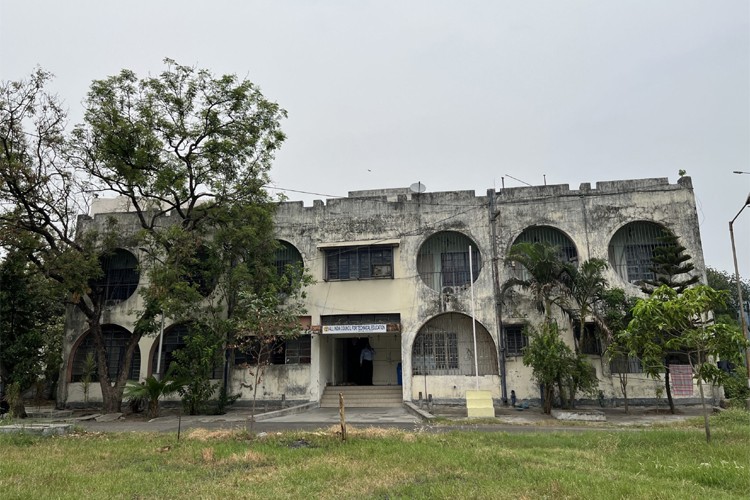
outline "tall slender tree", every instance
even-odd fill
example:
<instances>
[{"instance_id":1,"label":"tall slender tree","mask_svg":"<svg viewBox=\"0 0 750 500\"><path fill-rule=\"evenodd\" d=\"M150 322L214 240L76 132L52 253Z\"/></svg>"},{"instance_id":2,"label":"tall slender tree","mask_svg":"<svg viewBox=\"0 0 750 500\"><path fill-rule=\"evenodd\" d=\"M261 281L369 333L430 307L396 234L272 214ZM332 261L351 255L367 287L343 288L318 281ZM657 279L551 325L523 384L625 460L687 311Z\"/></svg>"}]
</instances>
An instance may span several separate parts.
<instances>
[{"instance_id":1,"label":"tall slender tree","mask_svg":"<svg viewBox=\"0 0 750 500\"><path fill-rule=\"evenodd\" d=\"M651 271L654 275L653 279L644 280L640 288L646 295L652 295L660 286L666 286L674 290L679 294L683 293L686 289L699 282L699 276L690 274L694 271L694 266L691 261L692 257L686 252L686 248L680 244L678 237L671 232L659 238L659 244L654 249L653 253ZM675 413L675 408L670 379L670 365L674 358L684 357L682 353L675 351L665 351L666 356L657 367L664 375L665 390L671 413ZM657 338L656 341L666 342L665 338ZM680 333L673 331L670 335Z\"/></svg>"},{"instance_id":2,"label":"tall slender tree","mask_svg":"<svg viewBox=\"0 0 750 500\"><path fill-rule=\"evenodd\" d=\"M644 280L641 286L641 290L648 295L652 294L654 290L660 286L665 285L681 293L690 286L698 283L699 279L697 275L690 275L694 270L694 266L691 261L692 257L686 253L686 247L680 244L678 237L671 232L659 238L659 244L653 249L652 265L649 270L654 274L654 278Z\"/></svg>"}]
</instances>

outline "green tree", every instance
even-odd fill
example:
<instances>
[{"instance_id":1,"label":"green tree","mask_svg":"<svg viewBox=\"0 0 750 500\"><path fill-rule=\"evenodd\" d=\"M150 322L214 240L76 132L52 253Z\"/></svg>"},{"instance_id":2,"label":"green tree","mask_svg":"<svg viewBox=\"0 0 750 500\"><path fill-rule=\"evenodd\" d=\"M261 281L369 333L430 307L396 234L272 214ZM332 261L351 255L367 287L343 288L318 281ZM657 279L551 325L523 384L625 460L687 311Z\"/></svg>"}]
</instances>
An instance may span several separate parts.
<instances>
[{"instance_id":1,"label":"green tree","mask_svg":"<svg viewBox=\"0 0 750 500\"><path fill-rule=\"evenodd\" d=\"M711 319L711 312L714 308L722 307L728 294L704 285L700 285L686 290L681 294L664 284L655 290L650 298L639 300L633 311L633 318L623 335L626 345L631 346L631 352L642 352L645 365L649 367L649 374L653 375L667 352L678 352L687 354L694 377L698 382L704 411L706 438L710 443L710 429L703 388L703 382L717 384L728 375L716 366L716 359L736 362L741 359L741 352L748 345L742 334L736 326L716 322Z\"/></svg>"},{"instance_id":2,"label":"green tree","mask_svg":"<svg viewBox=\"0 0 750 500\"><path fill-rule=\"evenodd\" d=\"M305 312L303 301L305 294L304 288L310 281L310 277L299 270L290 269L279 277L276 286L270 286L262 292L246 290L240 292L236 313L232 319L235 333L234 344L237 350L244 353L249 360L247 367L253 379L252 389L253 393L252 414L254 422L258 389L264 377L265 369L270 362L271 355L287 341L298 337L302 332L300 318Z\"/></svg>"},{"instance_id":3,"label":"green tree","mask_svg":"<svg viewBox=\"0 0 750 500\"><path fill-rule=\"evenodd\" d=\"M174 378L172 370L168 370L164 377L160 379L152 375L148 377L143 381L139 383L131 381L125 388L124 395L131 400L145 400L148 405L147 413L149 418L158 418L160 410L160 398L179 391L182 385L181 381Z\"/></svg>"},{"instance_id":4,"label":"green tree","mask_svg":"<svg viewBox=\"0 0 750 500\"><path fill-rule=\"evenodd\" d=\"M605 291L599 304L600 315L611 334L604 355L610 363L619 363L618 379L625 406L625 412L629 414L629 403L627 390L628 384L628 371L627 366L630 350L622 343L620 334L626 329L632 318L632 311L637 299L629 296L621 288L613 288Z\"/></svg>"},{"instance_id":5,"label":"green tree","mask_svg":"<svg viewBox=\"0 0 750 500\"><path fill-rule=\"evenodd\" d=\"M45 384L53 383L58 373L61 358L62 320L64 313L63 300L64 296L58 288L49 287L47 281L37 273L35 268L28 263L23 255L17 251L11 250L0 263L0 387L9 387L14 383L20 395L41 380ZM19 397L11 412L15 415L23 418L26 414L23 399Z\"/></svg>"},{"instance_id":6,"label":"green tree","mask_svg":"<svg viewBox=\"0 0 750 500\"><path fill-rule=\"evenodd\" d=\"M658 239L660 243L654 249L650 270L654 275L654 279L646 279L641 285L642 292L649 295L661 286L667 286L673 289L678 293L684 292L689 286L693 285L699 281L699 276L689 276L694 269L694 265L689 261L693 258L686 252L686 248L679 243L679 238L671 232ZM664 375L665 390L671 413L675 413L675 408L671 390L670 377L669 359L665 359L660 365ZM681 357L681 353L673 352L672 356ZM680 332L673 332L674 335Z\"/></svg>"},{"instance_id":7,"label":"green tree","mask_svg":"<svg viewBox=\"0 0 750 500\"><path fill-rule=\"evenodd\" d=\"M534 379L543 387L544 400L543 411L547 414L551 413L556 386L558 388L560 400L563 404L571 402L578 391L591 392L597 386L597 381L593 367L583 358L575 354L562 339L555 323L542 323L538 331L528 325L526 332L530 339L529 345L523 349L523 364L532 367ZM566 387L568 391L567 399L565 392Z\"/></svg>"},{"instance_id":8,"label":"green tree","mask_svg":"<svg viewBox=\"0 0 750 500\"><path fill-rule=\"evenodd\" d=\"M737 281L735 275L717 269L712 267L706 267L707 284L714 289L720 291L726 291L728 295L725 305L713 311L717 322L732 322L740 325L739 313L741 309L737 288ZM742 289L743 298L746 303L750 298L750 280L741 280L740 285Z\"/></svg>"},{"instance_id":9,"label":"green tree","mask_svg":"<svg viewBox=\"0 0 750 500\"><path fill-rule=\"evenodd\" d=\"M85 103L85 123L76 127L71 136L65 132L66 118L62 105L44 89L51 76L39 69L27 80L3 83L0 92L0 245L18 249L48 277L60 283L86 321L89 334L93 336L104 411L119 411L132 355L141 336L155 331L158 316L171 316L176 322L197 315L195 304L203 304L205 279L196 279L190 263L201 260L200 251L232 214L263 211L270 220L273 206L263 188L273 156L284 138L278 125L285 112L264 97L252 83L232 75L218 76L166 60L166 70L157 77L139 79L133 72L125 70L118 75L93 83ZM153 276L144 294L146 306L140 314L116 375L110 379L106 365L107 355L100 322L105 297L96 282L101 275L100 257L121 246L141 248L148 252ZM77 214L86 214L92 197L99 192L123 196L141 227L140 232L118 227L113 217L97 232L77 226ZM255 233L263 241L273 240L270 232ZM210 268L214 278L223 270Z\"/></svg>"},{"instance_id":10,"label":"green tree","mask_svg":"<svg viewBox=\"0 0 750 500\"><path fill-rule=\"evenodd\" d=\"M65 133L66 115L60 102L44 88L52 76L38 68L27 80L0 83L0 247L19 253L44 277L67 293L70 301L85 317L92 333L101 332L100 320L103 296L94 284L101 274L99 255L114 238L115 229L99 235L82 231L77 225L77 214L86 213L91 197L91 186L85 174L78 171L71 165L69 145Z\"/></svg>"},{"instance_id":11,"label":"green tree","mask_svg":"<svg viewBox=\"0 0 750 500\"><path fill-rule=\"evenodd\" d=\"M679 243L679 238L671 232L666 235L658 238L659 244L654 248L650 270L655 277L644 281L641 286L641 290L646 294L652 294L656 288L665 285L681 293L690 286L697 283L700 278L690 274L694 269L694 265L689 261L693 258L686 252L686 248Z\"/></svg>"},{"instance_id":12,"label":"green tree","mask_svg":"<svg viewBox=\"0 0 750 500\"><path fill-rule=\"evenodd\" d=\"M256 86L233 75L214 77L210 72L180 65L166 58L166 69L157 77L139 78L132 71L124 70L118 75L94 82L85 102L85 123L74 130L74 144L79 166L108 191L125 197L141 224L140 245L147 253L150 285L144 292L146 304L140 323L142 330L134 332L134 337L154 331L156 315L166 316L177 322L194 322L201 325L202 339L227 337L221 322L231 315L235 292L232 287L224 287L224 296L216 291L218 284L242 274L246 286L258 286L271 267L272 217L274 206L264 189L273 156L284 138L278 123L286 114L278 105L264 98ZM224 343L211 340L217 356ZM245 247L240 254L240 241Z\"/></svg>"},{"instance_id":13,"label":"green tree","mask_svg":"<svg viewBox=\"0 0 750 500\"><path fill-rule=\"evenodd\" d=\"M594 258L583 262L578 268L570 266L569 271L571 275L570 279L565 281L569 288L567 296L572 299L573 307L564 307L574 321L578 321L580 336L586 335L585 323L588 318L592 318L597 326L597 331L605 333L607 337L611 337L607 323L599 315L600 305L607 290L608 282L602 273L609 267L604 260ZM576 353L580 350L578 340L574 337Z\"/></svg>"}]
</instances>

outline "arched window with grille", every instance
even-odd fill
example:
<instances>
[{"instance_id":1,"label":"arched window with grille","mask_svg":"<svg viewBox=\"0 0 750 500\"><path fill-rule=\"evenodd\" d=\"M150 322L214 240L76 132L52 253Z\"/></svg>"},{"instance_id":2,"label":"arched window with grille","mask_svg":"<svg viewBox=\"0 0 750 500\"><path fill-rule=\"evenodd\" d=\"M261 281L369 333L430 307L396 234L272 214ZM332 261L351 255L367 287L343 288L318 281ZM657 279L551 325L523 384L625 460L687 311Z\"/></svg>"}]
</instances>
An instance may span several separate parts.
<instances>
[{"instance_id":1,"label":"arched window with grille","mask_svg":"<svg viewBox=\"0 0 750 500\"><path fill-rule=\"evenodd\" d=\"M669 234L665 228L654 222L638 221L626 224L615 233L609 244L609 263L613 270L625 281L632 283L637 283L647 280L654 280L656 275L651 271L654 249L665 244L662 239Z\"/></svg>"},{"instance_id":2,"label":"arched window with grille","mask_svg":"<svg viewBox=\"0 0 750 500\"><path fill-rule=\"evenodd\" d=\"M107 324L101 327L105 345L108 374L111 381L117 376L118 369L124 357L128 341L131 337L131 333L124 328L116 325ZM71 382L80 382L84 375L87 356L91 353L96 360L94 337L91 333L87 333L78 345L74 355L71 376ZM140 350L136 345L128 372L128 380L138 380L140 369ZM96 371L92 374L94 380L99 380Z\"/></svg>"},{"instance_id":3,"label":"arched window with grille","mask_svg":"<svg viewBox=\"0 0 750 500\"><path fill-rule=\"evenodd\" d=\"M161 362L159 368L158 375L163 377L172 363L177 361L175 353L186 346L186 339L190 334L190 325L182 322L182 324L174 325L164 331L164 340L161 346ZM217 355L212 368L211 379L219 379L222 377L223 365L221 357ZM151 368L152 374L157 374L157 364L160 338L157 335L151 360Z\"/></svg>"},{"instance_id":4,"label":"arched window with grille","mask_svg":"<svg viewBox=\"0 0 750 500\"><path fill-rule=\"evenodd\" d=\"M471 376L475 375L473 330L471 317L458 313L446 313L431 319L422 327L415 338L412 349L412 359L413 375L462 375ZM477 323L476 327L477 339L477 362L480 375L498 375L498 369L496 345L489 333L481 324Z\"/></svg>"},{"instance_id":5,"label":"arched window with grille","mask_svg":"<svg viewBox=\"0 0 750 500\"><path fill-rule=\"evenodd\" d=\"M453 290L466 287L478 278L482 265L482 260L477 244L464 234L452 231L443 231L430 236L420 247L417 257L417 267L420 277L427 286L436 291L442 291L447 287ZM470 272L469 250L470 246L473 273Z\"/></svg>"},{"instance_id":6,"label":"arched window with grille","mask_svg":"<svg viewBox=\"0 0 750 500\"><path fill-rule=\"evenodd\" d=\"M560 260L564 262L577 264L578 260L578 254L575 245L569 237L562 231L553 227L547 226L534 226L524 229L522 232L515 240L513 244L524 243L544 243L553 246L557 249ZM528 272L523 266L518 266L515 271L517 277L524 280L529 279Z\"/></svg>"},{"instance_id":7,"label":"arched window with grille","mask_svg":"<svg viewBox=\"0 0 750 500\"><path fill-rule=\"evenodd\" d=\"M91 281L91 288L98 291L103 294L105 303L110 304L115 304L127 300L135 291L138 285L140 277L137 258L130 252L124 249L117 249L112 252L102 256L99 259L103 275L99 278Z\"/></svg>"}]
</instances>

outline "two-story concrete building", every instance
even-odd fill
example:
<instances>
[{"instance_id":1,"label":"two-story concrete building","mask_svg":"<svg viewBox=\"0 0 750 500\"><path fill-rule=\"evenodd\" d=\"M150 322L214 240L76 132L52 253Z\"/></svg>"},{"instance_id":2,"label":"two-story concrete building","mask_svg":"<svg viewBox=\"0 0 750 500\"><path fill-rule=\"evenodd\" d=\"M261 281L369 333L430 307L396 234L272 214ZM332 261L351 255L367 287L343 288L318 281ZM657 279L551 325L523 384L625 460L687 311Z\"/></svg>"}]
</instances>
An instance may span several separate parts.
<instances>
[{"instance_id":1,"label":"two-story concrete building","mask_svg":"<svg viewBox=\"0 0 750 500\"><path fill-rule=\"evenodd\" d=\"M539 399L539 389L520 354L527 341L521 330L526 322L540 322L540 313L522 293L513 301L500 301L499 290L505 281L524 272L505 259L513 243L544 241L556 244L564 258L574 263L597 257L610 263L606 274L609 284L639 295L636 282L649 276L652 252L666 231L676 234L691 256L699 276L705 273L692 181L685 176L673 185L663 178L583 184L576 190L560 185L500 189L478 196L472 191L421 192L407 188L349 192L349 197L315 201L311 207L299 202L281 202L276 215L276 233L283 246L277 254L278 265L301 261L316 282L307 289L305 327L310 333L288 342L269 367L257 397L270 400L321 401L327 388L365 383L360 354L367 343L375 349L371 384L376 387L389 387L407 401L430 395L437 401L462 400L467 389L488 389L499 402L514 391L518 398ZM110 342L110 362L115 364L122 341L133 330L134 312L141 306L138 291L147 278L147 270L138 271L139 251L124 248L105 263L105 274L114 281L111 304L102 320ZM571 347L575 339L598 373L601 390L607 398L620 397L616 371L630 372L629 397L653 399L658 382L645 378L636 359L612 363L602 358L602 344L598 337L579 332L561 312L557 318ZM65 341L65 366L60 395L69 402L82 401L81 372L85 353L93 347L80 319L74 316L69 319ZM141 379L166 367L188 331L184 326L167 323L158 360L159 336L142 338L131 371L131 379ZM241 366L242 356L235 355L229 383L233 392L251 399L251 376ZM127 221L127 208L108 199L96 205L84 224L94 224L112 214ZM675 391L676 399L693 397L692 382ZM97 399L98 387L92 385L90 399Z\"/></svg>"}]
</instances>

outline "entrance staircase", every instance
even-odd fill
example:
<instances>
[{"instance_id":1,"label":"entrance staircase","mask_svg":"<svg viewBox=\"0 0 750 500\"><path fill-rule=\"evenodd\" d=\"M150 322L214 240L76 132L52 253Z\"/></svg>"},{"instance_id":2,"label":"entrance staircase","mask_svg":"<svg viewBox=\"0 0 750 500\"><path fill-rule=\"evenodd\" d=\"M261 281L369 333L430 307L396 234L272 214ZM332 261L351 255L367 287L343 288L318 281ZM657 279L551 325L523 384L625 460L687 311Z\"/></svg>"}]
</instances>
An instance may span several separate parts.
<instances>
[{"instance_id":1,"label":"entrance staircase","mask_svg":"<svg viewBox=\"0 0 750 500\"><path fill-rule=\"evenodd\" d=\"M327 386L321 399L320 408L339 408L339 393L343 394L345 408L391 408L403 406L402 386Z\"/></svg>"}]
</instances>

